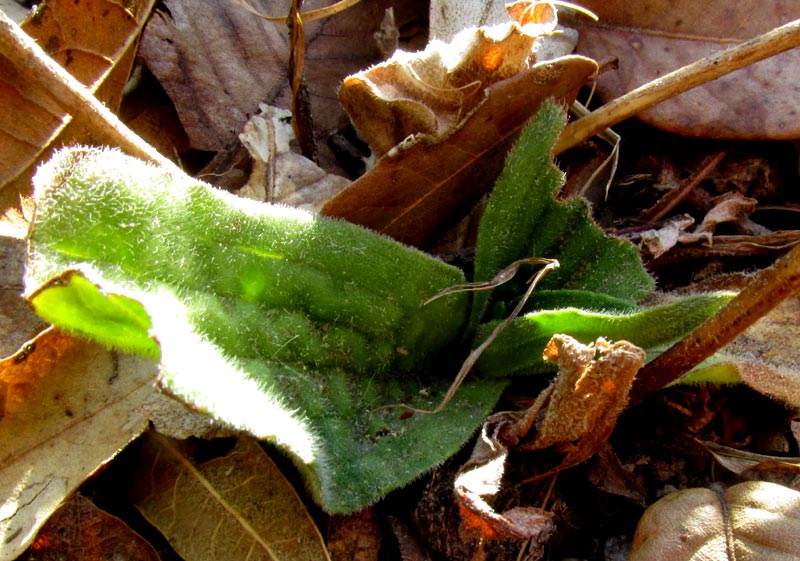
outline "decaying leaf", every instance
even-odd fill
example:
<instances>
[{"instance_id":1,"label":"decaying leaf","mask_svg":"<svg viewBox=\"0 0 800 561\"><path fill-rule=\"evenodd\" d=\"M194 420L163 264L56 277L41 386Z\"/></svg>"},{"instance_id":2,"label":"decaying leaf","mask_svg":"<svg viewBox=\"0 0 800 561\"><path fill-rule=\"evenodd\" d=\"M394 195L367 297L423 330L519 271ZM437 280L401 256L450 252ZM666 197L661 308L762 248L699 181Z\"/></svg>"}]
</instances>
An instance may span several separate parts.
<instances>
[{"instance_id":1,"label":"decaying leaf","mask_svg":"<svg viewBox=\"0 0 800 561\"><path fill-rule=\"evenodd\" d=\"M424 51L417 53L397 51L391 59L345 79L339 91L340 100L356 128L379 157L402 143L406 149L414 142L424 140L429 143L441 142L459 128L484 101L485 90L493 84L516 75L545 58L536 55L536 44L549 40L557 25L556 10L548 4L541 4L545 9L538 19L522 25L515 21L491 27L467 28L448 43L432 40Z\"/></svg>"},{"instance_id":2,"label":"decaying leaf","mask_svg":"<svg viewBox=\"0 0 800 561\"><path fill-rule=\"evenodd\" d=\"M160 561L160 557L153 546L135 532L121 520L97 507L87 498L79 494L75 494L59 507L42 528L31 546L29 559L39 561L103 561L115 559L123 559L127 561Z\"/></svg>"},{"instance_id":3,"label":"decaying leaf","mask_svg":"<svg viewBox=\"0 0 800 561\"><path fill-rule=\"evenodd\" d=\"M569 336L554 335L545 351L545 358L559 363L559 372L552 386L544 390L532 407L524 412L503 412L492 415L486 422L469 460L460 470L454 482L463 526L470 536L488 539L513 539L545 542L554 530L551 513L536 508L518 507L502 513L496 512L483 498L498 493L508 451L513 447L538 450L553 446L566 454L560 465L545 472L550 474L575 465L594 455L607 440L626 404L631 381L643 363L644 351L625 341L610 344L600 339L593 345L583 345ZM519 445L520 440L525 438L535 422L538 433L529 442ZM543 410L543 418L536 422Z\"/></svg>"},{"instance_id":4,"label":"decaying leaf","mask_svg":"<svg viewBox=\"0 0 800 561\"><path fill-rule=\"evenodd\" d=\"M742 1L734 3L651 0L632 2L624 0L589 0L580 3L600 16L598 24L583 19L573 23L579 32L578 52L600 61L617 60L620 68L601 74L597 84L598 95L607 102L643 84L711 54L800 18L800 5L792 0ZM797 137L799 133L797 115L800 105L796 91L797 77L800 70L800 51L794 49L677 96L640 114L645 122L682 135L700 137L773 139Z\"/></svg>"},{"instance_id":5,"label":"decaying leaf","mask_svg":"<svg viewBox=\"0 0 800 561\"><path fill-rule=\"evenodd\" d=\"M726 490L694 488L678 491L663 498L648 508L638 524L628 561L771 561L797 559L800 551L800 493L787 487L762 481L751 481L735 485Z\"/></svg>"},{"instance_id":6,"label":"decaying leaf","mask_svg":"<svg viewBox=\"0 0 800 561\"><path fill-rule=\"evenodd\" d=\"M323 208L323 214L348 220L381 232L412 245L422 245L432 240L442 225L467 212L489 189L502 169L506 154L524 125L538 110L544 100L553 97L560 100L570 100L596 69L595 62L582 57L567 56L539 63L515 76L499 82L486 89L484 101L466 122L443 142L433 143L422 141L381 159L373 169L346 188Z\"/></svg>"},{"instance_id":7,"label":"decaying leaf","mask_svg":"<svg viewBox=\"0 0 800 561\"><path fill-rule=\"evenodd\" d=\"M31 542L36 531L64 499L91 474L143 431L148 420L138 409L153 392L157 368L154 362L109 351L101 345L74 338L51 328L29 343L17 354L3 360L0 366L0 509L3 514L0 524L0 560L12 560Z\"/></svg>"},{"instance_id":8,"label":"decaying leaf","mask_svg":"<svg viewBox=\"0 0 800 561\"><path fill-rule=\"evenodd\" d=\"M527 121L536 113L544 100L551 98L570 103L579 89L596 70L596 62L582 57L562 56L547 61L537 54L537 44L550 40L556 23L554 10L542 17L544 30L534 22L528 24L513 22L492 27L467 30L448 45L436 40L421 54L397 53L393 59L345 80L339 94L355 125L378 154L386 154L372 170L357 180L324 207L323 213L366 226L413 245L424 245L446 224L467 211L487 192L499 173L508 150Z\"/></svg>"},{"instance_id":9,"label":"decaying leaf","mask_svg":"<svg viewBox=\"0 0 800 561\"><path fill-rule=\"evenodd\" d=\"M709 364L694 371L684 379L688 382L708 376L728 380L740 379L755 390L795 406L800 406L800 364L798 364L800 331L797 320L800 315L800 297L796 296L786 300L771 312L762 318L710 360Z\"/></svg>"},{"instance_id":10,"label":"decaying leaf","mask_svg":"<svg viewBox=\"0 0 800 561\"><path fill-rule=\"evenodd\" d=\"M601 338L593 345L584 345L568 336L556 335L551 340L544 352L545 359L559 363L559 372L550 390L544 392L537 401L543 400L547 404L542 420L536 423L537 432L535 438L522 448L536 450L555 446L566 455L559 469L580 463L594 454L610 435L616 423L617 418L627 404L627 399L633 378L644 363L645 352L625 340L610 344ZM536 411L536 404L531 411Z\"/></svg>"},{"instance_id":11,"label":"decaying leaf","mask_svg":"<svg viewBox=\"0 0 800 561\"><path fill-rule=\"evenodd\" d=\"M136 506L154 526L162 532L182 558L191 561L230 559L289 561L300 559L315 561L330 560L323 540L301 500L279 469L253 439L242 437L228 455L198 463L175 442L151 432L144 437L142 455L135 487L133 491Z\"/></svg>"}]
</instances>

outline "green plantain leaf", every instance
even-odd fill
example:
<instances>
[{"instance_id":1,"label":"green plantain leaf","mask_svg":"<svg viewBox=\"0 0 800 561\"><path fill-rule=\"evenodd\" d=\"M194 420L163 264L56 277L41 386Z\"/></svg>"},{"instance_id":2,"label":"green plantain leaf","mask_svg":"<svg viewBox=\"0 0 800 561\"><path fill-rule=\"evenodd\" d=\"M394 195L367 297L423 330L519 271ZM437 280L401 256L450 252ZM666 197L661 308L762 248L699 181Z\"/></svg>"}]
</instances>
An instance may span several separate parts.
<instances>
[{"instance_id":1,"label":"green plantain leaf","mask_svg":"<svg viewBox=\"0 0 800 561\"><path fill-rule=\"evenodd\" d=\"M404 418L402 409L379 407L398 403L432 410L460 363L459 354L447 364L434 361L458 336L467 318L468 298L462 297L422 306L424 300L446 286L463 281L462 272L420 252L353 225L315 217L304 212L248 202L110 151L76 150L61 152L36 175L37 213L32 227L26 283L33 306L52 323L120 349L158 357L158 340L163 371L161 383L171 394L223 421L273 441L290 452L306 475L315 496L328 511L343 512L362 508L456 452L493 406L506 382L499 380L475 381L465 387L451 407L439 415Z\"/></svg>"},{"instance_id":2,"label":"green plantain leaf","mask_svg":"<svg viewBox=\"0 0 800 561\"><path fill-rule=\"evenodd\" d=\"M584 306L589 303L585 297L588 293L596 293L600 298L591 308L603 307L603 297L611 297L631 307L652 290L654 283L644 268L635 247L630 243L604 235L590 217L586 203L581 199L564 202L555 201L553 194L563 185L563 175L552 163L551 148L564 124L563 109L549 101L543 105L536 117L524 130L493 190L481 221L476 245L475 282L488 281L511 262L530 257L557 258L561 267L543 278L538 289L573 290L577 300L562 299L561 305ZM489 293L475 293L470 325L474 328L484 315L490 297L493 302L513 300L525 290L523 279ZM570 294L562 292L564 298Z\"/></svg>"}]
</instances>

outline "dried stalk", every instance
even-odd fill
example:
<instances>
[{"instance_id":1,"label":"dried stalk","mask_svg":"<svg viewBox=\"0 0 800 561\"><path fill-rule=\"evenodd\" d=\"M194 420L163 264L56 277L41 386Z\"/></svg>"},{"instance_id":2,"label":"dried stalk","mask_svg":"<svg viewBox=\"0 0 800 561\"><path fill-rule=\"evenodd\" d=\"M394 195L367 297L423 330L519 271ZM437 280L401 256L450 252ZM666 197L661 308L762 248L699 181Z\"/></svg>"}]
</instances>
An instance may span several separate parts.
<instances>
[{"instance_id":1,"label":"dried stalk","mask_svg":"<svg viewBox=\"0 0 800 561\"><path fill-rule=\"evenodd\" d=\"M679 378L701 362L732 341L745 330L787 298L800 291L800 244L779 259L770 267L761 271L757 276L741 293L718 312L673 346L644 367L636 377L632 391L632 401L636 402Z\"/></svg>"},{"instance_id":2,"label":"dried stalk","mask_svg":"<svg viewBox=\"0 0 800 561\"><path fill-rule=\"evenodd\" d=\"M554 147L554 154L559 154L611 126L639 113L644 110L690 89L787 50L800 46L800 20L796 20L736 46L711 55L641 86L601 107L586 117L577 120L565 127Z\"/></svg>"}]
</instances>

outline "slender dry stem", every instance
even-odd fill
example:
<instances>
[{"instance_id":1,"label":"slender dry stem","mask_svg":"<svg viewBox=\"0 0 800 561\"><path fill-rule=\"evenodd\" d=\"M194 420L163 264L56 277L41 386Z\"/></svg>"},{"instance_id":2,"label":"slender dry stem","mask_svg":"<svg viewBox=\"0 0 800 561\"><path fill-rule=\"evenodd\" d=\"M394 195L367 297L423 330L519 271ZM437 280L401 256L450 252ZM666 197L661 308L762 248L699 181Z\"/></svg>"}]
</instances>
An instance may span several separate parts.
<instances>
[{"instance_id":1,"label":"slender dry stem","mask_svg":"<svg viewBox=\"0 0 800 561\"><path fill-rule=\"evenodd\" d=\"M558 154L580 143L603 130L644 110L683 92L749 65L800 45L800 20L796 20L741 44L711 55L648 83L606 104L586 117L577 120L565 127L554 147L554 154Z\"/></svg>"},{"instance_id":2,"label":"slender dry stem","mask_svg":"<svg viewBox=\"0 0 800 561\"><path fill-rule=\"evenodd\" d=\"M632 391L632 401L638 401L677 379L704 360L732 341L746 329L784 300L800 290L800 244L779 259L770 267L761 271L745 289L718 312L665 352L644 367L637 375Z\"/></svg>"}]
</instances>

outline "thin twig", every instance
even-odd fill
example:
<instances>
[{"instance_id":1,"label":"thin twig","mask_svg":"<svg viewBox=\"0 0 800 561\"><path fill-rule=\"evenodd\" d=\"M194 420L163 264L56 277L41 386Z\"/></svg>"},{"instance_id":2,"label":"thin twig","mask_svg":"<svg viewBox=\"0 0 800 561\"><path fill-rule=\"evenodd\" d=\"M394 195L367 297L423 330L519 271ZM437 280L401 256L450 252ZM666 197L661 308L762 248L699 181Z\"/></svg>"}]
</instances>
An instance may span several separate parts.
<instances>
[{"instance_id":1,"label":"thin twig","mask_svg":"<svg viewBox=\"0 0 800 561\"><path fill-rule=\"evenodd\" d=\"M736 46L711 55L650 82L606 104L588 116L575 121L564 128L553 150L556 155L579 144L585 140L603 130L663 101L695 87L787 50L800 46L800 20L796 20Z\"/></svg>"},{"instance_id":2,"label":"thin twig","mask_svg":"<svg viewBox=\"0 0 800 561\"><path fill-rule=\"evenodd\" d=\"M636 402L679 378L701 362L732 341L745 330L787 298L800 291L800 244L779 259L770 267L761 271L753 281L737 296L714 315L673 346L644 367L637 375L631 394L631 401Z\"/></svg>"},{"instance_id":3,"label":"thin twig","mask_svg":"<svg viewBox=\"0 0 800 561\"><path fill-rule=\"evenodd\" d=\"M64 123L69 122L70 118L81 119L94 134L98 142L118 147L128 154L172 170L178 170L177 166L158 152L151 146L129 129L82 84L54 60L28 35L0 10L0 55L12 64L21 75L25 75L29 82L48 94L48 99L68 116ZM42 151L50 145L49 141L42 146ZM61 129L59 129L50 140L52 141Z\"/></svg>"},{"instance_id":4,"label":"thin twig","mask_svg":"<svg viewBox=\"0 0 800 561\"><path fill-rule=\"evenodd\" d=\"M640 217L643 220L650 223L657 222L663 218L692 192L714 171L726 155L723 151L717 153L688 181L682 186L675 191L672 191L663 197L654 205L643 212Z\"/></svg>"}]
</instances>

